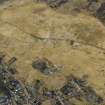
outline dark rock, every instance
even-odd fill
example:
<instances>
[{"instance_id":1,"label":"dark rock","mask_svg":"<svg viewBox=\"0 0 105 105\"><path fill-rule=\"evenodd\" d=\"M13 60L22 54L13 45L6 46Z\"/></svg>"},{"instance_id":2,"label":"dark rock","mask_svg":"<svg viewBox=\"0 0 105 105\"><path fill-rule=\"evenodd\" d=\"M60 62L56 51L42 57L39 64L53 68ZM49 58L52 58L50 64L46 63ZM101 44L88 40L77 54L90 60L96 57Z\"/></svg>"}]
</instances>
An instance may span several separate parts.
<instances>
[{"instance_id":1,"label":"dark rock","mask_svg":"<svg viewBox=\"0 0 105 105\"><path fill-rule=\"evenodd\" d=\"M100 21L105 22L105 2L103 2L96 12L96 16Z\"/></svg>"},{"instance_id":2,"label":"dark rock","mask_svg":"<svg viewBox=\"0 0 105 105\"><path fill-rule=\"evenodd\" d=\"M47 75L55 73L57 70L56 66L51 62L47 59L46 58L42 58L42 59L39 58L37 59L32 63L32 67L38 70L44 74Z\"/></svg>"},{"instance_id":3,"label":"dark rock","mask_svg":"<svg viewBox=\"0 0 105 105\"><path fill-rule=\"evenodd\" d=\"M53 8L61 6L63 4L68 2L68 0L48 0L48 3L47 4L51 7Z\"/></svg>"},{"instance_id":4,"label":"dark rock","mask_svg":"<svg viewBox=\"0 0 105 105\"><path fill-rule=\"evenodd\" d=\"M103 98L98 95L92 88L93 87L86 87L83 89L84 93L84 97L88 102L93 103L98 105L103 103Z\"/></svg>"},{"instance_id":5,"label":"dark rock","mask_svg":"<svg viewBox=\"0 0 105 105\"><path fill-rule=\"evenodd\" d=\"M11 101L8 96L4 96L0 97L0 105L11 105Z\"/></svg>"},{"instance_id":6,"label":"dark rock","mask_svg":"<svg viewBox=\"0 0 105 105\"><path fill-rule=\"evenodd\" d=\"M78 78L72 75L68 78L68 82L64 85L65 86L61 88L61 92L65 95L72 97L70 98L75 98L79 100L81 100L83 98L89 103L96 104L94 105L98 104L96 105L102 104L104 100L103 99L103 98L96 93L92 87L88 86L86 80L82 79L83 78Z\"/></svg>"},{"instance_id":7,"label":"dark rock","mask_svg":"<svg viewBox=\"0 0 105 105\"><path fill-rule=\"evenodd\" d=\"M10 60L9 59L9 63L6 63L3 58L2 61L0 63L0 86L4 87L5 91L7 92L6 95L9 96L11 97L9 98L13 101L12 102L14 101L15 105L25 105L23 104L28 105L26 104L27 102L27 98L25 97L26 93L24 87L21 83L20 81L15 79L12 74L9 70L10 70L10 64L11 66L15 59L14 58L14 57ZM11 105L9 104L3 104L6 105Z\"/></svg>"},{"instance_id":8,"label":"dark rock","mask_svg":"<svg viewBox=\"0 0 105 105\"><path fill-rule=\"evenodd\" d=\"M6 2L6 1L10 1L8 0L0 0L0 4L2 4Z\"/></svg>"}]
</instances>

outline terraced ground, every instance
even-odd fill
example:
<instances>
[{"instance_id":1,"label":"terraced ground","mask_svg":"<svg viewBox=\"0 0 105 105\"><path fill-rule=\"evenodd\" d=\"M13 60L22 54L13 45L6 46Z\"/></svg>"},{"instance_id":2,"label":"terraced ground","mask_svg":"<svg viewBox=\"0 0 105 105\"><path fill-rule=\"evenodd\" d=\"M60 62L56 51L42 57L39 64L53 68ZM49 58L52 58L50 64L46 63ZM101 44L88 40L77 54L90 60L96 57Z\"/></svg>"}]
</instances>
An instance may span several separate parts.
<instances>
[{"instance_id":1,"label":"terraced ground","mask_svg":"<svg viewBox=\"0 0 105 105\"><path fill-rule=\"evenodd\" d=\"M65 76L67 76L71 74L73 74L80 77L84 75L88 75L88 81L91 86L101 95L105 98L105 26L97 19L86 12L70 13L64 12L63 7L59 9L52 9L47 5L43 3L37 3L30 0L23 0L20 2L21 1L15 0L12 5L6 4L6 6L1 5L0 14L0 51L5 53L7 56L6 60L13 56L17 57L18 60L16 66L17 66L18 74L16 74L16 77L26 83L30 83L34 81L36 79L43 79L48 87L52 89L61 87L65 82ZM37 57L45 57L47 58L55 64L61 67L61 71L51 76L46 76L42 74L36 70L32 68L32 61ZM75 44L73 47L70 42L71 40L75 40ZM85 103L80 103L80 105L85 105ZM64 11L67 11L66 7Z\"/></svg>"}]
</instances>

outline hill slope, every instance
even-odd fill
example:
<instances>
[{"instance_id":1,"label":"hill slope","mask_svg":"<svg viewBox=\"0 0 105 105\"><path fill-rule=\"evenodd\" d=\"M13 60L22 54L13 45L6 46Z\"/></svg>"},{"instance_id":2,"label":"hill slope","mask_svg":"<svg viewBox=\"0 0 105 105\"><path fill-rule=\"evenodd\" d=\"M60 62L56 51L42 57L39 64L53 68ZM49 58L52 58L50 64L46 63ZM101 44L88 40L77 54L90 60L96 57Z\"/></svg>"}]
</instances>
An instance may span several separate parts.
<instances>
[{"instance_id":1,"label":"hill slope","mask_svg":"<svg viewBox=\"0 0 105 105\"><path fill-rule=\"evenodd\" d=\"M15 1L11 7L10 5L5 9L1 9L0 12L0 52L4 52L8 55L7 59L10 57L15 56L18 58L17 65L18 71L17 78L29 83L33 82L36 79L42 79L45 81L49 88L58 88L64 84L65 80L65 76L67 76L71 74L73 74L80 77L85 74L89 76L88 80L92 87L94 87L100 95L105 96L105 61L105 27L99 20L85 12L81 12L77 13L74 15L71 13L66 13L62 12L62 6L60 10L58 9L52 9L47 5L43 3L38 3L31 1L26 0L28 1L23 0L23 2ZM32 61L37 57L45 57L57 65L60 65L62 68L61 72L57 73L54 75L50 76L46 76L35 70L31 67ZM74 44L72 46L71 43L72 40L74 40ZM17 5L14 5L14 3L21 3ZM84 105L83 103L79 105Z\"/></svg>"}]
</instances>

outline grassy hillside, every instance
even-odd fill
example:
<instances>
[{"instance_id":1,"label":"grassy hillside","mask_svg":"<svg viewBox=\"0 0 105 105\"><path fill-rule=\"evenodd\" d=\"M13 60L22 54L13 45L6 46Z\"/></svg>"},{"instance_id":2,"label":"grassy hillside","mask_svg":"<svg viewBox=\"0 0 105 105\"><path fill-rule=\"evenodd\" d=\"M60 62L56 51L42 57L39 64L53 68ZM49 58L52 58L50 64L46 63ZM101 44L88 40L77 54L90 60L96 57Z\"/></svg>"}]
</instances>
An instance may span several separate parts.
<instances>
[{"instance_id":1,"label":"grassy hillside","mask_svg":"<svg viewBox=\"0 0 105 105\"><path fill-rule=\"evenodd\" d=\"M18 60L16 66L17 64L18 72L17 77L26 83L31 83L36 79L43 79L48 87L51 88L58 88L62 86L65 82L65 76L67 76L71 74L73 74L80 77L84 75L84 74L89 76L88 80L90 85L97 91L100 95L105 96L105 62L105 26L97 19L85 11L80 12L73 15L71 10L68 14L67 10L69 10L64 6L69 5L67 4L66 4L58 9L52 9L47 5L43 3L30 2L26 3L23 2L21 5L14 5L5 9L0 10L0 48L1 52L5 52L7 56L8 55L6 59L7 59L13 56L16 56ZM55 64L59 66L61 66L61 72L57 73L54 75L50 76L46 76L36 70L32 68L32 61L37 57L45 57L47 58ZM84 2L86 1L84 0L75 0L73 5L79 5ZM75 40L77 46L71 46L70 44L70 40ZM84 105L84 103L80 103L80 105ZM52 38L56 38L53 41ZM59 40L60 38L64 40ZM65 11L63 8L65 7ZM40 39L41 37L43 40ZM66 13L63 12L66 11Z\"/></svg>"}]
</instances>

